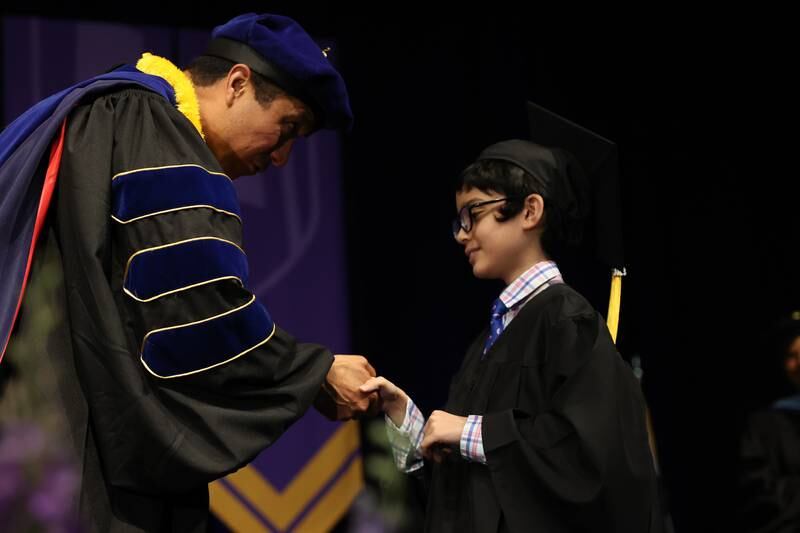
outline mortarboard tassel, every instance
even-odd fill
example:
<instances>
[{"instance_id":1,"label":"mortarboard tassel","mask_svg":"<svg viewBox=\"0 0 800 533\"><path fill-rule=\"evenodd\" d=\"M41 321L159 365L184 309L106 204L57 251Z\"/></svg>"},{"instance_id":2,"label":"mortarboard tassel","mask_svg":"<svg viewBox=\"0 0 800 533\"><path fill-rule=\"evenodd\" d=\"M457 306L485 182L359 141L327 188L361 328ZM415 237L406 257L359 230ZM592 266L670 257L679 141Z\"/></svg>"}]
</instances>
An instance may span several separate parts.
<instances>
[{"instance_id":1,"label":"mortarboard tassel","mask_svg":"<svg viewBox=\"0 0 800 533\"><path fill-rule=\"evenodd\" d=\"M607 326L611 334L612 340L616 343L619 321L619 317L621 302L621 297L622 277L626 275L625 268L621 271L613 268L612 273L611 287L609 301L609 305L607 317Z\"/></svg>"}]
</instances>

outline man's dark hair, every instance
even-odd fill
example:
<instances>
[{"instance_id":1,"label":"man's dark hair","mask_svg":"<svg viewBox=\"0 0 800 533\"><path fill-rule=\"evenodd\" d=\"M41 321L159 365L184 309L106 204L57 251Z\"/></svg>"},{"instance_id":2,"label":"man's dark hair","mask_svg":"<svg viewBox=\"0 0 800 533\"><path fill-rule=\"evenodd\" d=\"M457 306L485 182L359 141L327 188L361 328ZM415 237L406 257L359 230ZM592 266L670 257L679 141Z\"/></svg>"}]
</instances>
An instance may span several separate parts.
<instances>
[{"instance_id":1,"label":"man's dark hair","mask_svg":"<svg viewBox=\"0 0 800 533\"><path fill-rule=\"evenodd\" d=\"M191 75L193 83L199 86L204 87L211 85L226 76L235 63L229 60L213 56L209 56L201 55L192 60L187 69ZM263 105L268 104L280 96L285 96L287 93L282 89L257 72L251 69L252 76L251 77L254 87L256 100Z\"/></svg>"}]
</instances>

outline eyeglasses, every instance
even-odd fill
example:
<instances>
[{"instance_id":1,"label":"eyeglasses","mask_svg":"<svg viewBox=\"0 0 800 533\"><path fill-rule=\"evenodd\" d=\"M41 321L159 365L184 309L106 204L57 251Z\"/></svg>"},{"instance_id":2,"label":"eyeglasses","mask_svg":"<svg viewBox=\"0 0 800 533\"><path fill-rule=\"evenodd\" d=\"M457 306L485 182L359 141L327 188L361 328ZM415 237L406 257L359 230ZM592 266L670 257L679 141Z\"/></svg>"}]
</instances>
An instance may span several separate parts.
<instances>
[{"instance_id":1,"label":"eyeglasses","mask_svg":"<svg viewBox=\"0 0 800 533\"><path fill-rule=\"evenodd\" d=\"M467 233L471 231L475 220L473 210L484 206L508 200L512 200L515 198L509 197L501 198L477 202L463 206L459 211L457 215L452 222L452 231L454 238L458 238L459 231L463 229Z\"/></svg>"}]
</instances>

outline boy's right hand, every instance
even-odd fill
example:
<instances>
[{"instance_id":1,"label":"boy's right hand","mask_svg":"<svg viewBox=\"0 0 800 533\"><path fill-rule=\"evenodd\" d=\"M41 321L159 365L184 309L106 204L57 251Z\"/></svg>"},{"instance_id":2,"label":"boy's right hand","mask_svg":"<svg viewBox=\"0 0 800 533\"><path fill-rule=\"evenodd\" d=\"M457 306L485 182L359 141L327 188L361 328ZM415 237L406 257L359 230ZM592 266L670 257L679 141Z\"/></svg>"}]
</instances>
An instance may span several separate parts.
<instances>
[{"instance_id":1,"label":"boy's right hand","mask_svg":"<svg viewBox=\"0 0 800 533\"><path fill-rule=\"evenodd\" d=\"M377 391L380 397L383 410L396 426L400 427L404 422L408 401L408 397L404 391L383 377L374 377L369 379L359 387L360 391L367 393Z\"/></svg>"}]
</instances>

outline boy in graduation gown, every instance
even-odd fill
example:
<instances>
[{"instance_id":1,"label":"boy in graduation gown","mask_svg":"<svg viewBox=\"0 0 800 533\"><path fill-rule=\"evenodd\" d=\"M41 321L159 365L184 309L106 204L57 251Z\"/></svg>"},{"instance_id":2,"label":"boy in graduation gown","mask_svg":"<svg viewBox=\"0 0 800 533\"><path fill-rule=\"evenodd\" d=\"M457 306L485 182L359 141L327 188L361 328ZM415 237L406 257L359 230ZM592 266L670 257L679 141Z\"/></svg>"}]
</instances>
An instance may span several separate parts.
<instances>
[{"instance_id":1,"label":"boy in graduation gown","mask_svg":"<svg viewBox=\"0 0 800 533\"><path fill-rule=\"evenodd\" d=\"M565 151L522 140L509 140L487 147L463 173L455 195L458 215L452 229L477 278L502 279L507 286L492 306L488 327L475 338L451 384L447 405L426 419L404 391L383 377L371 378L361 389L366 392L380 391L396 462L401 469L429 482L425 530L432 532L590 532L641 533L660 530L654 470L645 427L645 404L636 378L617 352L604 320L582 295L565 283L551 251L578 238L587 188L578 160Z\"/></svg>"}]
</instances>

